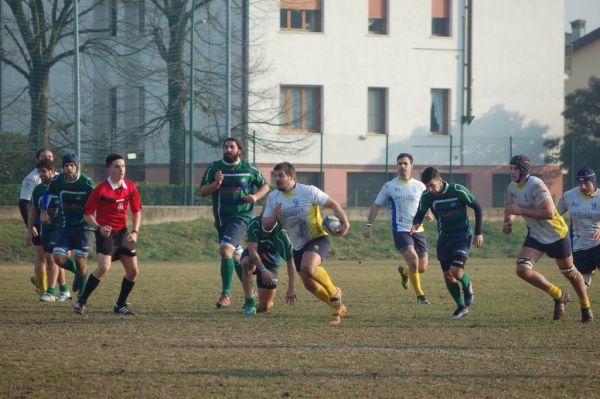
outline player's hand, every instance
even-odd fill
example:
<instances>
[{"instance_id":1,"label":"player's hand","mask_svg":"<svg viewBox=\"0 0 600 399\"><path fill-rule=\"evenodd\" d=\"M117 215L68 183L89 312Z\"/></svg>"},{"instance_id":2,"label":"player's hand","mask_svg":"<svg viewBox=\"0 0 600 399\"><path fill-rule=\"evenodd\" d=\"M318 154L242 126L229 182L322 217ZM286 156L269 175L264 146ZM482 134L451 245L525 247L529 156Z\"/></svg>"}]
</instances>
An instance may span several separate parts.
<instances>
[{"instance_id":1,"label":"player's hand","mask_svg":"<svg viewBox=\"0 0 600 399\"><path fill-rule=\"evenodd\" d=\"M484 239L482 234L478 235L475 235L473 238L473 243L477 248L481 248L482 247L484 243Z\"/></svg>"},{"instance_id":2,"label":"player's hand","mask_svg":"<svg viewBox=\"0 0 600 399\"><path fill-rule=\"evenodd\" d=\"M110 236L112 229L110 226L100 226L99 231L102 235L106 237Z\"/></svg>"},{"instance_id":3,"label":"player's hand","mask_svg":"<svg viewBox=\"0 0 600 399\"><path fill-rule=\"evenodd\" d=\"M363 230L363 236L366 238L370 238L372 230L371 226L365 226Z\"/></svg>"},{"instance_id":4,"label":"player's hand","mask_svg":"<svg viewBox=\"0 0 600 399\"><path fill-rule=\"evenodd\" d=\"M215 175L215 180L218 184L219 187L222 183L224 179L224 175L222 171L217 171Z\"/></svg>"},{"instance_id":5,"label":"player's hand","mask_svg":"<svg viewBox=\"0 0 600 399\"><path fill-rule=\"evenodd\" d=\"M274 283L271 272L267 269L260 273L260 276L263 282L266 286L270 286L274 284Z\"/></svg>"},{"instance_id":6,"label":"player's hand","mask_svg":"<svg viewBox=\"0 0 600 399\"><path fill-rule=\"evenodd\" d=\"M243 201L247 203L256 203L257 200L255 195L249 195L245 197L244 197Z\"/></svg>"},{"instance_id":7,"label":"player's hand","mask_svg":"<svg viewBox=\"0 0 600 399\"><path fill-rule=\"evenodd\" d=\"M130 232L127 237L127 241L131 243L137 243L138 235L138 233L136 232Z\"/></svg>"},{"instance_id":8,"label":"player's hand","mask_svg":"<svg viewBox=\"0 0 600 399\"><path fill-rule=\"evenodd\" d=\"M280 217L282 212L283 204L281 203L277 203L274 210L274 215L278 221L279 219L280 221Z\"/></svg>"},{"instance_id":9,"label":"player's hand","mask_svg":"<svg viewBox=\"0 0 600 399\"><path fill-rule=\"evenodd\" d=\"M600 241L600 231L594 231L593 235L592 236L593 239L597 241Z\"/></svg>"},{"instance_id":10,"label":"player's hand","mask_svg":"<svg viewBox=\"0 0 600 399\"><path fill-rule=\"evenodd\" d=\"M502 230L504 234L511 234L512 230L512 225L508 223L505 222L503 225Z\"/></svg>"},{"instance_id":11,"label":"player's hand","mask_svg":"<svg viewBox=\"0 0 600 399\"><path fill-rule=\"evenodd\" d=\"M293 287L289 287L286 293L286 303L290 305L294 305L297 301L297 297L295 291Z\"/></svg>"},{"instance_id":12,"label":"player's hand","mask_svg":"<svg viewBox=\"0 0 600 399\"><path fill-rule=\"evenodd\" d=\"M420 228L421 224L416 224L412 226L411 226L410 230L410 234L412 234L418 232L419 228Z\"/></svg>"},{"instance_id":13,"label":"player's hand","mask_svg":"<svg viewBox=\"0 0 600 399\"><path fill-rule=\"evenodd\" d=\"M31 236L34 237L38 237L39 235L39 234L38 230L36 226L32 226L31 232Z\"/></svg>"},{"instance_id":14,"label":"player's hand","mask_svg":"<svg viewBox=\"0 0 600 399\"><path fill-rule=\"evenodd\" d=\"M509 215L521 215L522 213L521 207L518 205L513 203L509 203L506 207L506 213Z\"/></svg>"}]
</instances>

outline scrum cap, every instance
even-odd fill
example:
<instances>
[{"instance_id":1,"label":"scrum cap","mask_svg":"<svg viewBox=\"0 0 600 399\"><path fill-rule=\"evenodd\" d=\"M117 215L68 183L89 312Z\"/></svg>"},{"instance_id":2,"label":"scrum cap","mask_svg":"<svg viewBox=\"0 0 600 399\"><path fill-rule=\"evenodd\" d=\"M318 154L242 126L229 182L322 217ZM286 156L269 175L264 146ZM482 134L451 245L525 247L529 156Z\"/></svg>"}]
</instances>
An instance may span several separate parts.
<instances>
[{"instance_id":1,"label":"scrum cap","mask_svg":"<svg viewBox=\"0 0 600 399\"><path fill-rule=\"evenodd\" d=\"M531 173L533 163L532 162L526 155L520 154L512 157L509 163L511 165L513 165L517 167L520 171L522 176L526 175Z\"/></svg>"},{"instance_id":2,"label":"scrum cap","mask_svg":"<svg viewBox=\"0 0 600 399\"><path fill-rule=\"evenodd\" d=\"M579 183L584 182L592 182L595 188L596 186L596 176L593 170L589 168L585 167L587 168L578 169L576 177L576 181Z\"/></svg>"},{"instance_id":3,"label":"scrum cap","mask_svg":"<svg viewBox=\"0 0 600 399\"><path fill-rule=\"evenodd\" d=\"M62 165L64 168L65 164L76 164L74 165L78 166L78 160L75 154L71 153L67 153L69 154L65 154L62 158Z\"/></svg>"}]
</instances>

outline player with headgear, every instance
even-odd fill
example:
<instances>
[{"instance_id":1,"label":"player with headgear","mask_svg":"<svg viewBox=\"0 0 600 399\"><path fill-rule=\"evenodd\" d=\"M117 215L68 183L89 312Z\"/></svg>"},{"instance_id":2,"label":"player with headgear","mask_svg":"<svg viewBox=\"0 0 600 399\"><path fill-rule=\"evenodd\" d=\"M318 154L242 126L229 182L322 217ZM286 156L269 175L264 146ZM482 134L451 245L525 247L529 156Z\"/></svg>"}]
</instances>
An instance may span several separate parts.
<instances>
[{"instance_id":1,"label":"player with headgear","mask_svg":"<svg viewBox=\"0 0 600 399\"><path fill-rule=\"evenodd\" d=\"M590 301L587 293L582 275L574 265L568 227L554 205L550 192L544 182L531 174L533 163L526 155L514 155L510 161L511 182L508 186L503 229L504 234L510 234L512 230L512 224L516 216L522 216L527 224L527 235L516 261L516 274L525 281L549 294L554 300L553 320L561 319L565 311L565 305L570 299L570 294L549 281L538 271L534 270L535 263L545 254L554 259L561 272L569 281L579 297L582 317L581 321L585 323L591 322L593 318Z\"/></svg>"},{"instance_id":2,"label":"player with headgear","mask_svg":"<svg viewBox=\"0 0 600 399\"><path fill-rule=\"evenodd\" d=\"M573 247L573 257L576 268L582 273L586 287L590 287L592 274L596 268L600 268L600 197L597 185L595 172L588 167L579 169L576 176L577 186L564 193L557 205L557 210L562 214L569 212L570 216L570 228Z\"/></svg>"}]
</instances>

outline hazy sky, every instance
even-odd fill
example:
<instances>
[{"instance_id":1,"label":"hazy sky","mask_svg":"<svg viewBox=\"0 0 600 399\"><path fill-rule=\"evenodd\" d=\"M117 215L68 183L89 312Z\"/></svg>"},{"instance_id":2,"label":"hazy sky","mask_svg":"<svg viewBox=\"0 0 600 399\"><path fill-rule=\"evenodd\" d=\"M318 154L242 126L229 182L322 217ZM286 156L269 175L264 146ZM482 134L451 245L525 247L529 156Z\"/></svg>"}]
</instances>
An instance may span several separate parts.
<instances>
[{"instance_id":1,"label":"hazy sky","mask_svg":"<svg viewBox=\"0 0 600 399\"><path fill-rule=\"evenodd\" d=\"M600 0L565 0L565 32L571 32L570 21L577 19L582 19L586 20L586 32L588 33L600 27Z\"/></svg>"}]
</instances>

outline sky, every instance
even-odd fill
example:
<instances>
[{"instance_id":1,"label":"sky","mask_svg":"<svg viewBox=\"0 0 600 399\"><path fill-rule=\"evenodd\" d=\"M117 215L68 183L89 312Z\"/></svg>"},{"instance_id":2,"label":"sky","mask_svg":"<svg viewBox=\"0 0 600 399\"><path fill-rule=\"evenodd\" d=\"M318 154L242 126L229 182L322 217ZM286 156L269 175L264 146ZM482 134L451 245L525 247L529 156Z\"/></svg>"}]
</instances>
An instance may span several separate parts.
<instances>
[{"instance_id":1,"label":"sky","mask_svg":"<svg viewBox=\"0 0 600 399\"><path fill-rule=\"evenodd\" d=\"M571 32L570 20L581 19L586 20L586 34L600 27L600 0L565 0L565 32Z\"/></svg>"}]
</instances>

